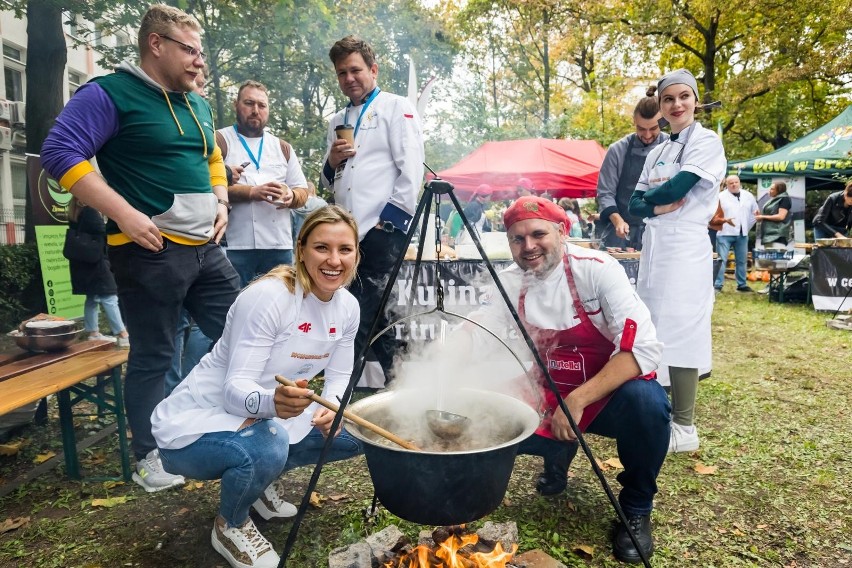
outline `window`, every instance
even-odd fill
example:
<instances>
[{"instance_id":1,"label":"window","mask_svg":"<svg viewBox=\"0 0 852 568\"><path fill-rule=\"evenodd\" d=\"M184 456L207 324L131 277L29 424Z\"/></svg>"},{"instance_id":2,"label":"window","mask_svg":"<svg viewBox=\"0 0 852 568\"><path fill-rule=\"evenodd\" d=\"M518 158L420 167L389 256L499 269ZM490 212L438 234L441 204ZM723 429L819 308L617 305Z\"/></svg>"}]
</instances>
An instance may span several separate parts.
<instances>
[{"instance_id":1,"label":"window","mask_svg":"<svg viewBox=\"0 0 852 568\"><path fill-rule=\"evenodd\" d=\"M6 94L6 99L12 101L24 101L24 69L25 69L22 50L6 44L3 45L4 68L4 75Z\"/></svg>"},{"instance_id":2,"label":"window","mask_svg":"<svg viewBox=\"0 0 852 568\"><path fill-rule=\"evenodd\" d=\"M65 12L63 15L67 18L64 23L66 31L70 36L75 37L78 35L78 26L77 17L74 13L70 12Z\"/></svg>"},{"instance_id":3,"label":"window","mask_svg":"<svg viewBox=\"0 0 852 568\"><path fill-rule=\"evenodd\" d=\"M18 159L12 158L10 161L12 192L13 216L16 227L16 234L18 234L18 242L23 242L23 234L25 219L25 215L27 170L25 161L19 158Z\"/></svg>"},{"instance_id":4,"label":"window","mask_svg":"<svg viewBox=\"0 0 852 568\"><path fill-rule=\"evenodd\" d=\"M82 74L68 69L68 94L69 98L72 97L81 84L85 82L85 76Z\"/></svg>"}]
</instances>

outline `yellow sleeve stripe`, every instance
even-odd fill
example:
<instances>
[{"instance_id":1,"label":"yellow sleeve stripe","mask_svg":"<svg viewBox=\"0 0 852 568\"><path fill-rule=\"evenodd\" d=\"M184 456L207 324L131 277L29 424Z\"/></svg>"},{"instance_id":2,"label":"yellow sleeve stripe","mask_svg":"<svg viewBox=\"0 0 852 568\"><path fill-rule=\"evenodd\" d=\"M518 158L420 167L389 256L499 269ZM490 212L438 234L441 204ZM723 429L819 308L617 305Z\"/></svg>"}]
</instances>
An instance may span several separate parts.
<instances>
[{"instance_id":1,"label":"yellow sleeve stripe","mask_svg":"<svg viewBox=\"0 0 852 568\"><path fill-rule=\"evenodd\" d=\"M67 189L71 189L75 183L87 174L95 171L94 168L90 162L84 160L74 166L63 175L59 181L61 186Z\"/></svg>"},{"instance_id":2,"label":"yellow sleeve stripe","mask_svg":"<svg viewBox=\"0 0 852 568\"><path fill-rule=\"evenodd\" d=\"M218 145L214 145L214 149L209 158L208 161L210 172L211 187L220 186L227 187L227 181L224 163L223 160L221 150Z\"/></svg>"}]
</instances>

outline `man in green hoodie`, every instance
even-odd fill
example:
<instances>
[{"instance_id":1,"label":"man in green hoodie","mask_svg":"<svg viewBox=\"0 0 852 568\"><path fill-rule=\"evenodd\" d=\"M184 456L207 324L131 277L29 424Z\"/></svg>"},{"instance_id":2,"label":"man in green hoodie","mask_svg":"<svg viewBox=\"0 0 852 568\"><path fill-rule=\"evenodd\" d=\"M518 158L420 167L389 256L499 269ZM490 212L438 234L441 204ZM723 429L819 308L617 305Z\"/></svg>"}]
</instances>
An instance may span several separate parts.
<instances>
[{"instance_id":1,"label":"man in green hoodie","mask_svg":"<svg viewBox=\"0 0 852 568\"><path fill-rule=\"evenodd\" d=\"M228 310L239 290L239 278L218 243L227 228L229 205L222 154L216 146L211 108L194 90L196 77L203 72L205 55L202 50L200 23L193 17L171 6L153 5L144 16L138 34L140 66L124 62L111 74L96 78L80 88L61 113L42 147L42 162L46 170L77 197L107 216L109 256L130 335L133 339L126 372L126 408L137 465L134 480L149 492L182 485L184 478L164 471L151 430L150 415L164 395L164 377L174 353L174 335L181 309L185 306L205 335L215 341L221 336ZM100 175L88 160L96 156Z\"/></svg>"}]
</instances>

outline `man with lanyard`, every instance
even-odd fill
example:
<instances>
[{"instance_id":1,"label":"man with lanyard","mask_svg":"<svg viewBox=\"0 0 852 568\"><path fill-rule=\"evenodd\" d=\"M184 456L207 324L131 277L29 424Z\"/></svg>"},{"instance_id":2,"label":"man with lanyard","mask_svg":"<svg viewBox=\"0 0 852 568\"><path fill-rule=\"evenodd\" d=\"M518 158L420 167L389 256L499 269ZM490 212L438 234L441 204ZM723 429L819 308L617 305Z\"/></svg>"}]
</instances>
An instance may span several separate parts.
<instances>
[{"instance_id":1,"label":"man with lanyard","mask_svg":"<svg viewBox=\"0 0 852 568\"><path fill-rule=\"evenodd\" d=\"M656 97L646 95L634 108L633 120L636 131L613 143L608 149L600 170L597 187L597 196L601 227L601 237L606 247L630 248L641 250L644 224L642 219L629 213L629 201L641 173L647 156L652 149L668 139L669 135L661 132L659 122L660 118L659 107Z\"/></svg>"},{"instance_id":2,"label":"man with lanyard","mask_svg":"<svg viewBox=\"0 0 852 568\"><path fill-rule=\"evenodd\" d=\"M373 49L366 41L354 36L347 36L332 45L329 56L335 68L340 89L349 100L348 104L330 120L328 132L328 148L321 179L323 186L332 188L335 203L350 211L358 222L361 256L357 277L349 289L359 301L361 309L360 325L354 352L358 355L370 340L367 336L376 314L391 271L398 258L403 255L407 231L414 212L423 174L424 149L420 123L416 111L406 98L382 91L377 86L378 67ZM384 371L386 382L390 377L396 343L391 332L381 335L371 346ZM344 138L337 139L335 127L354 124L354 147ZM389 324L386 314L381 314L377 331Z\"/></svg>"},{"instance_id":3,"label":"man with lanyard","mask_svg":"<svg viewBox=\"0 0 852 568\"><path fill-rule=\"evenodd\" d=\"M227 188L233 206L227 236L227 255L239 274L243 287L258 276L281 264L292 264L292 249L291 210L301 207L307 201L307 183L297 157L288 143L265 131L269 116L267 88L261 83L249 80L241 84L235 103L236 123L230 127L219 129L216 134L216 141L224 157L225 164L231 167L243 166L240 178Z\"/></svg>"},{"instance_id":4,"label":"man with lanyard","mask_svg":"<svg viewBox=\"0 0 852 568\"><path fill-rule=\"evenodd\" d=\"M646 306L639 300L619 262L604 253L580 247L564 240L570 225L561 206L539 197L525 195L508 208L503 216L514 264L499 275L501 281L580 430L616 439L618 456L625 469L617 476L622 488L618 499L647 557L653 552L650 518L656 487L656 478L666 456L669 439L670 406L666 394L653 375L663 352ZM544 456L545 468L535 488L544 495L560 494L566 487L567 469L578 448L576 438L550 387L536 366L533 370L543 392L545 417L537 432L520 444L519 453ZM513 325L510 314L498 297L491 297L490 305L471 316L488 329L505 329ZM613 540L613 552L619 560L638 563L641 559L624 526L619 525ZM477 345L464 352L483 352L485 345ZM474 333L472 341L486 341L484 334Z\"/></svg>"},{"instance_id":5,"label":"man with lanyard","mask_svg":"<svg viewBox=\"0 0 852 568\"><path fill-rule=\"evenodd\" d=\"M725 181L726 189L719 194L719 204L722 209L723 223L716 236L716 250L722 261L722 267L716 276L714 286L716 291L722 290L729 251L733 246L735 258L735 276L737 284L737 292L749 292L753 290L747 285L746 276L749 232L756 222L754 214L757 208L757 201L749 191L742 191L739 177L735 175L727 176Z\"/></svg>"},{"instance_id":6,"label":"man with lanyard","mask_svg":"<svg viewBox=\"0 0 852 568\"><path fill-rule=\"evenodd\" d=\"M216 145L211 108L196 92L195 78L203 72L205 55L201 50L201 26L195 18L173 7L160 4L150 7L142 20L138 35L140 66L123 61L115 73L96 78L79 88L59 116L43 145L42 162L46 170L74 195L107 216L108 251L128 329L133 339L125 377L125 404L137 466L132 478L150 493L183 484L184 478L164 471L151 430L151 413L164 396L164 377L174 354L174 338L181 310L184 306L206 336L215 342L221 336L228 310L239 292L239 277L218 244L227 226L229 205L222 156ZM88 160L96 155L102 178Z\"/></svg>"}]
</instances>

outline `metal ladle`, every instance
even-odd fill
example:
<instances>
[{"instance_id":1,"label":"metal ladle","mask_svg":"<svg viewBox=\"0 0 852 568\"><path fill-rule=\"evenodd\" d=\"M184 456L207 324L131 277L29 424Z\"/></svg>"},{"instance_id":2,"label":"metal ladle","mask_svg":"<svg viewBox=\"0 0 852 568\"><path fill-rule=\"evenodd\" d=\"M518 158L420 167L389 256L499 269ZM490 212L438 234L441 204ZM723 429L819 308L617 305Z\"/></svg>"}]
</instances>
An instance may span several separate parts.
<instances>
[{"instance_id":1,"label":"metal ladle","mask_svg":"<svg viewBox=\"0 0 852 568\"><path fill-rule=\"evenodd\" d=\"M452 440L457 438L463 434L468 428L471 422L468 417L439 409L443 406L443 386L438 390L438 409L428 410L426 412L427 425L435 436L445 440ZM446 345L448 323L446 320L442 320L439 335L440 345Z\"/></svg>"},{"instance_id":2,"label":"metal ladle","mask_svg":"<svg viewBox=\"0 0 852 568\"><path fill-rule=\"evenodd\" d=\"M471 421L468 417L450 412L439 410L429 410L425 412L428 426L432 432L436 436L445 440L452 440L457 438L467 431L470 425Z\"/></svg>"}]
</instances>

